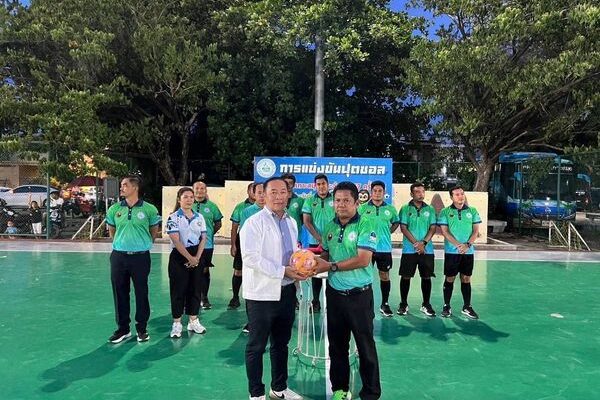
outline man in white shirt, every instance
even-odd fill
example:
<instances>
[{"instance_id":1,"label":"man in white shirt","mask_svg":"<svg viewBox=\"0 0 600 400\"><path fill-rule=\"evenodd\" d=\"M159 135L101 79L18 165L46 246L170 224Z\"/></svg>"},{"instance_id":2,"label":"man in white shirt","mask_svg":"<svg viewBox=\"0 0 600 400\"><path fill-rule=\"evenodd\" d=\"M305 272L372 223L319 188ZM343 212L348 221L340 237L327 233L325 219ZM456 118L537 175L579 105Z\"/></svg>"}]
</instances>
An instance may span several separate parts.
<instances>
[{"instance_id":1,"label":"man in white shirt","mask_svg":"<svg viewBox=\"0 0 600 400\"><path fill-rule=\"evenodd\" d=\"M288 344L291 337L295 314L296 290L294 282L308 278L289 265L290 257L297 248L297 224L286 212L288 193L286 182L280 177L268 179L264 184L264 191L266 195L266 206L247 220L240 231L241 250L243 262L242 279L243 296L246 301L250 332L245 354L247 375L251 400L265 400L265 386L262 381L263 365L263 357L269 337L271 338L270 351L272 381L269 395L270 399L303 400L302 396L287 388L288 370Z\"/></svg>"}]
</instances>

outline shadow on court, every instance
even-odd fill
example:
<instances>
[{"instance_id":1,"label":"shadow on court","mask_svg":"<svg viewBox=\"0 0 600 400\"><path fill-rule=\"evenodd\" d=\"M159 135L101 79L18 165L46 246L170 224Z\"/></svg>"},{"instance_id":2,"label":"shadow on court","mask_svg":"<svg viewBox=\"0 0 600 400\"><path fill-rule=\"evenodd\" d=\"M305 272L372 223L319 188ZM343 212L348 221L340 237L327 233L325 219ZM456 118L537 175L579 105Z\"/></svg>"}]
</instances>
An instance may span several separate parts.
<instances>
[{"instance_id":1,"label":"shadow on court","mask_svg":"<svg viewBox=\"0 0 600 400\"><path fill-rule=\"evenodd\" d=\"M496 330L481 320L467 320L459 317L455 317L451 320L460 328L459 332L465 335L472 336L476 336L486 342L497 342L501 339L509 337L509 333Z\"/></svg>"},{"instance_id":2,"label":"shadow on court","mask_svg":"<svg viewBox=\"0 0 600 400\"><path fill-rule=\"evenodd\" d=\"M131 337L128 341L115 345L109 343L103 344L95 350L89 353L73 359L61 363L54 367L42 372L41 377L46 380L50 381L41 388L42 392L51 393L57 392L67 388L74 382L85 379L91 379L100 377L112 371L116 366L118 361L130 350L137 344L135 337Z\"/></svg>"},{"instance_id":3,"label":"shadow on court","mask_svg":"<svg viewBox=\"0 0 600 400\"><path fill-rule=\"evenodd\" d=\"M199 335L185 330L187 323L185 319L181 321L184 326L184 331L181 338L175 339L169 337L172 320L171 315L165 315L153 319L149 321L149 332L153 335L150 342L141 345L148 347L141 352L136 354L129 359L126 364L128 370L132 372L141 372L151 367L154 362L173 356L178 353L189 344L203 340L203 335Z\"/></svg>"},{"instance_id":4,"label":"shadow on court","mask_svg":"<svg viewBox=\"0 0 600 400\"><path fill-rule=\"evenodd\" d=\"M447 327L441 317L429 318L431 317L423 317L419 318L413 315L409 314L403 317L407 322L413 326L416 332L428 334L431 338L445 342L449 340L449 335L458 332L458 329Z\"/></svg>"},{"instance_id":5,"label":"shadow on court","mask_svg":"<svg viewBox=\"0 0 600 400\"><path fill-rule=\"evenodd\" d=\"M227 349L221 350L217 353L219 357L225 359L225 364L232 366L241 366L245 364L245 351L247 340L247 335L240 333L236 339L231 344Z\"/></svg>"},{"instance_id":6,"label":"shadow on court","mask_svg":"<svg viewBox=\"0 0 600 400\"><path fill-rule=\"evenodd\" d=\"M375 337L379 336L383 342L387 344L394 345L399 343L399 338L407 337L411 334L414 328L399 323L397 318L383 318L380 320L375 320ZM377 333L377 325L379 325L379 335Z\"/></svg>"},{"instance_id":7,"label":"shadow on court","mask_svg":"<svg viewBox=\"0 0 600 400\"><path fill-rule=\"evenodd\" d=\"M221 312L217 317L210 321L215 324L223 327L228 330L238 330L241 332L242 327L248 322L245 310L243 305L236 310L229 310Z\"/></svg>"}]
</instances>

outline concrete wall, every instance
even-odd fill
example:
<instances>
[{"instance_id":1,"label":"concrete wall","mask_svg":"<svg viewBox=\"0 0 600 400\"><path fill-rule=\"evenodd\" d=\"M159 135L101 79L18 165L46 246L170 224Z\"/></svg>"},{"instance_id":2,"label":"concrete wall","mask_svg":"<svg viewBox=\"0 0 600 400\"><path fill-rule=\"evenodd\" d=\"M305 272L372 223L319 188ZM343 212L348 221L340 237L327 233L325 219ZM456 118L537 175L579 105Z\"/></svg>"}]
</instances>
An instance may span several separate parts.
<instances>
[{"instance_id":1,"label":"concrete wall","mask_svg":"<svg viewBox=\"0 0 600 400\"><path fill-rule=\"evenodd\" d=\"M223 221L223 226L216 236L226 237L230 237L231 226L230 217L235 205L242 201L246 198L246 188L250 181L225 181L225 187L208 187L208 197L217 204L224 216ZM476 242L483 243L487 243L488 199L488 194L484 192L466 192L467 202L478 210L482 220L480 228L480 235ZM176 194L179 187L171 186L164 186L162 190L162 216L164 222L173 210L176 200ZM427 191L425 201L434 206L438 212L442 208L451 204L449 193L446 191ZM410 184L394 184L394 205L399 210L400 206L410 201ZM396 233L392 236L392 241L402 241L402 235L399 228ZM440 242L444 240L440 234L434 236L434 241Z\"/></svg>"}]
</instances>

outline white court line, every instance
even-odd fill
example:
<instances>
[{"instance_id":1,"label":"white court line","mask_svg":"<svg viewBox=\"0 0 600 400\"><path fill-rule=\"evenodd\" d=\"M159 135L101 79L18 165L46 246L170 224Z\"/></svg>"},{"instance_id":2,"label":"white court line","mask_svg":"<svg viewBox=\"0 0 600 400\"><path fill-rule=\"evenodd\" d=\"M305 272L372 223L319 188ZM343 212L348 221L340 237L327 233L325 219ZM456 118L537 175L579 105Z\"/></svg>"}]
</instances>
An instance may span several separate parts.
<instances>
[{"instance_id":1,"label":"white court line","mask_svg":"<svg viewBox=\"0 0 600 400\"><path fill-rule=\"evenodd\" d=\"M526 262L546 262L550 261L559 262L600 263L600 252L577 252L555 251L511 251L481 250L475 252L475 260L503 261ZM110 253L112 245L108 242L48 242L20 241L16 240L14 241L0 241L0 252L4 251L19 252L99 252ZM151 253L170 253L172 247L167 243L155 243ZM220 244L215 246L215 254L224 255L229 255L229 245ZM438 260L443 260L443 250L435 250L435 255ZM394 258L399 258L401 255L401 249L394 249L393 254Z\"/></svg>"}]
</instances>

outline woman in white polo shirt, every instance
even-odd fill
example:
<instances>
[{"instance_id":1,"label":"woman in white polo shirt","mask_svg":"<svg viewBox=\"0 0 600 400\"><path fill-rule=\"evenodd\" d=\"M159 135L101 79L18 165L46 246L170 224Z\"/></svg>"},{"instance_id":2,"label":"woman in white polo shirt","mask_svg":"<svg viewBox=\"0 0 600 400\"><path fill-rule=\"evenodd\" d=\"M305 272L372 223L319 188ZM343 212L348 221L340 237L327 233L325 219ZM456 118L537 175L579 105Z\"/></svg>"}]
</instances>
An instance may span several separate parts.
<instances>
[{"instance_id":1,"label":"woman in white polo shirt","mask_svg":"<svg viewBox=\"0 0 600 400\"><path fill-rule=\"evenodd\" d=\"M202 334L206 332L205 327L201 325L198 317L201 299L201 290L202 272L198 265L207 239L206 234L206 224L202 215L193 211L194 195L193 190L188 187L182 187L177 194L177 203L174 211L168 218L166 229L171 241L172 251L170 255L168 268L170 285L171 309L173 320L170 338L180 338L182 334L182 328L181 318L184 312L189 316L187 330Z\"/></svg>"}]
</instances>

